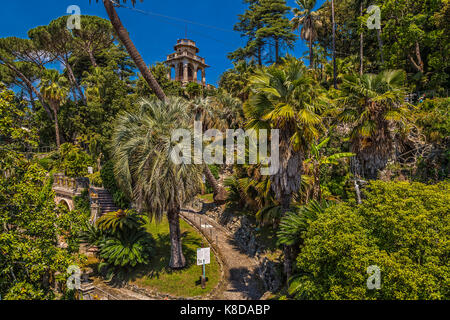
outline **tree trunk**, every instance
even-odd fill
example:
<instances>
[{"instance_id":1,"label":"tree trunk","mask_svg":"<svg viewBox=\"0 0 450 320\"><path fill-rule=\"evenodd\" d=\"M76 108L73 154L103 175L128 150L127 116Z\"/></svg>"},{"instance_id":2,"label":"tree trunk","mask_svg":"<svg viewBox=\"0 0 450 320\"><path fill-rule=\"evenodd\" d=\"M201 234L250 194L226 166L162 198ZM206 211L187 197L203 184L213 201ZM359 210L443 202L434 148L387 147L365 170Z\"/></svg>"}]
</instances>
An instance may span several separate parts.
<instances>
[{"instance_id":1,"label":"tree trunk","mask_svg":"<svg viewBox=\"0 0 450 320\"><path fill-rule=\"evenodd\" d=\"M377 29L377 35L379 46L380 53L381 63L384 64L384 59L383 48L383 44L381 36L381 29Z\"/></svg>"},{"instance_id":2,"label":"tree trunk","mask_svg":"<svg viewBox=\"0 0 450 320\"><path fill-rule=\"evenodd\" d=\"M335 46L336 38L336 32L335 17L334 0L331 1L332 7L332 41L333 61L333 74L334 84L334 88L337 89L337 79L336 60L336 44Z\"/></svg>"},{"instance_id":3,"label":"tree trunk","mask_svg":"<svg viewBox=\"0 0 450 320\"><path fill-rule=\"evenodd\" d=\"M361 26L360 43L360 74L362 77L363 73L363 69L364 47L363 49L364 41L364 37L362 25ZM361 0L360 7L360 17L364 16L363 15L363 3Z\"/></svg>"},{"instance_id":4,"label":"tree trunk","mask_svg":"<svg viewBox=\"0 0 450 320\"><path fill-rule=\"evenodd\" d=\"M82 90L76 79L71 66L68 60L67 59L64 63L66 67L69 77L69 79L75 87L78 92L83 103L86 105L87 103L86 99ZM76 99L76 96L74 96L74 99Z\"/></svg>"},{"instance_id":5,"label":"tree trunk","mask_svg":"<svg viewBox=\"0 0 450 320\"><path fill-rule=\"evenodd\" d=\"M211 187L213 188L214 200L216 204L222 204L226 201L227 197L227 193L225 189L221 186L219 184L212 173L208 165L206 163L204 166L204 172L206 179Z\"/></svg>"},{"instance_id":6,"label":"tree trunk","mask_svg":"<svg viewBox=\"0 0 450 320\"><path fill-rule=\"evenodd\" d=\"M32 89L31 88L27 86L27 89L30 100L30 103L32 107L32 109L35 113L36 110L34 98Z\"/></svg>"},{"instance_id":7,"label":"tree trunk","mask_svg":"<svg viewBox=\"0 0 450 320\"><path fill-rule=\"evenodd\" d=\"M169 267L173 269L183 269L186 265L186 260L183 254L182 249L182 244L180 228L179 217L179 208L170 209L167 213L168 217L170 233L171 249L171 257Z\"/></svg>"},{"instance_id":8,"label":"tree trunk","mask_svg":"<svg viewBox=\"0 0 450 320\"><path fill-rule=\"evenodd\" d=\"M322 195L320 184L320 166L318 162L317 161L314 165L314 175L313 194L313 199L318 200L316 201L321 201Z\"/></svg>"},{"instance_id":9,"label":"tree trunk","mask_svg":"<svg viewBox=\"0 0 450 320\"><path fill-rule=\"evenodd\" d=\"M17 76L23 80L28 88L37 96L41 103L48 116L51 120L53 120L52 113L50 109L43 98L41 94L27 77L18 69L13 65L8 63L4 64L11 70L17 74Z\"/></svg>"},{"instance_id":10,"label":"tree trunk","mask_svg":"<svg viewBox=\"0 0 450 320\"><path fill-rule=\"evenodd\" d=\"M418 42L416 42L415 47L415 54L417 59L417 63L409 53L408 56L408 57L416 70L419 72L424 73L424 66L423 62L421 58L420 47Z\"/></svg>"},{"instance_id":11,"label":"tree trunk","mask_svg":"<svg viewBox=\"0 0 450 320\"><path fill-rule=\"evenodd\" d=\"M276 60L275 60L277 64L279 60L279 39L276 39L275 42L275 52L276 58L275 56Z\"/></svg>"},{"instance_id":12,"label":"tree trunk","mask_svg":"<svg viewBox=\"0 0 450 320\"><path fill-rule=\"evenodd\" d=\"M98 66L94 55L92 51L93 50L89 50L88 52L89 56L89 58L94 68L96 68Z\"/></svg>"},{"instance_id":13,"label":"tree trunk","mask_svg":"<svg viewBox=\"0 0 450 320\"><path fill-rule=\"evenodd\" d=\"M389 123L385 120L378 120L376 131L377 133L369 138L370 140L364 140L361 138L356 138L352 144L352 151L358 155L356 157L360 166L362 177L372 180L377 179L379 171L384 170L390 158L392 157L394 138L389 130Z\"/></svg>"},{"instance_id":14,"label":"tree trunk","mask_svg":"<svg viewBox=\"0 0 450 320\"><path fill-rule=\"evenodd\" d=\"M103 3L110 20L120 40L123 44L129 54L141 73L143 77L159 99L163 101L166 101L166 96L158 83L145 63L131 40L127 31L123 25L111 1L107 0L103 0Z\"/></svg>"},{"instance_id":15,"label":"tree trunk","mask_svg":"<svg viewBox=\"0 0 450 320\"><path fill-rule=\"evenodd\" d=\"M312 36L310 33L309 46L309 51L310 59L309 57L310 63L310 69L314 68L313 67L313 55L312 40Z\"/></svg>"},{"instance_id":16,"label":"tree trunk","mask_svg":"<svg viewBox=\"0 0 450 320\"><path fill-rule=\"evenodd\" d=\"M55 131L56 139L57 149L59 150L61 142L60 137L59 126L57 114L57 109L56 107L52 107L54 114Z\"/></svg>"},{"instance_id":17,"label":"tree trunk","mask_svg":"<svg viewBox=\"0 0 450 320\"><path fill-rule=\"evenodd\" d=\"M275 193L276 198L287 211L289 209L291 196L299 190L301 185L302 165L302 155L300 152L294 151L290 143L290 133L286 130L282 130L280 133L280 138L279 153L280 157L279 162L279 169L277 173L271 176L272 189Z\"/></svg>"},{"instance_id":18,"label":"tree trunk","mask_svg":"<svg viewBox=\"0 0 450 320\"><path fill-rule=\"evenodd\" d=\"M293 194L298 191L301 185L302 165L302 153L294 151L290 143L290 139L291 133L287 130L280 131L280 145L279 150L280 160L278 173L272 176L271 177L272 189L274 190L276 199L280 202L283 210L283 215L288 211L289 211ZM284 246L284 269L288 281L292 274L294 257L292 253L294 249L290 246Z\"/></svg>"},{"instance_id":19,"label":"tree trunk","mask_svg":"<svg viewBox=\"0 0 450 320\"><path fill-rule=\"evenodd\" d=\"M261 46L258 46L258 62L259 66L262 66L262 59Z\"/></svg>"}]
</instances>

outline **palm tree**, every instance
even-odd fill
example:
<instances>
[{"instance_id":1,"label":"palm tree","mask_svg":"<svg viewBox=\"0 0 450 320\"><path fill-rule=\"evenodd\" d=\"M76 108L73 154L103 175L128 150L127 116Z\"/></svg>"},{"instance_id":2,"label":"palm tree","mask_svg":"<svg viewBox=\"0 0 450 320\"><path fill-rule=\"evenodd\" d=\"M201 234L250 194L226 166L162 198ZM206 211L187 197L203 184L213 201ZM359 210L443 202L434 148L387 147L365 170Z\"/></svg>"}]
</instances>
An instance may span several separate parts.
<instances>
[{"instance_id":1,"label":"palm tree","mask_svg":"<svg viewBox=\"0 0 450 320\"><path fill-rule=\"evenodd\" d=\"M360 29L361 27L360 34L360 75L362 76L364 72L364 64L363 66L364 60L364 39L363 24L363 20L362 20L365 0L359 0L360 8L360 14L361 24Z\"/></svg>"},{"instance_id":2,"label":"palm tree","mask_svg":"<svg viewBox=\"0 0 450 320\"><path fill-rule=\"evenodd\" d=\"M222 117L223 115L221 109L219 109L219 105L212 103L212 99L208 97L209 98L197 98L189 104L189 111L193 116L193 120L197 121L202 123L202 128L203 132L204 132L210 129L215 129L220 130L225 128L224 120L223 122ZM227 197L227 193L225 189L221 186L219 184L212 173L208 165L204 163L203 168L205 177L209 184L213 190L213 195L214 201L218 204L225 202Z\"/></svg>"},{"instance_id":3,"label":"palm tree","mask_svg":"<svg viewBox=\"0 0 450 320\"><path fill-rule=\"evenodd\" d=\"M178 98L169 98L165 101L149 100L143 100L138 111L127 113L119 117L112 139L113 147L114 172L122 189L134 200L140 212L148 212L150 218L160 222L166 213L170 228L171 252L170 267L176 269L186 267L186 261L182 251L179 215L181 208L184 204L193 199L200 189L201 181L201 167L187 164L176 165L171 158L174 143L170 140L173 130L187 127L190 121L190 117L185 101Z\"/></svg>"},{"instance_id":4,"label":"palm tree","mask_svg":"<svg viewBox=\"0 0 450 320\"><path fill-rule=\"evenodd\" d=\"M301 62L293 58L284 58L281 65L258 70L250 80L251 93L248 101L244 106L244 112L248 120L247 127L255 129L266 128L279 129L280 144L279 149L279 171L271 177L271 184L276 199L280 204L285 212L289 210L293 194L300 190L302 171L302 164L305 152L309 149L309 144L318 137L318 128L321 124L320 106L323 101L320 90L312 78L308 75L305 67ZM289 278L292 270L292 258L290 254L290 248L285 248L285 271Z\"/></svg>"},{"instance_id":5,"label":"palm tree","mask_svg":"<svg viewBox=\"0 0 450 320\"><path fill-rule=\"evenodd\" d=\"M230 94L226 92L220 92L212 98L212 104L214 109L221 110L219 114L222 122L226 129L237 129L242 127L244 120L242 101L238 98L234 97Z\"/></svg>"},{"instance_id":6,"label":"palm tree","mask_svg":"<svg viewBox=\"0 0 450 320\"><path fill-rule=\"evenodd\" d=\"M405 115L408 110L405 100L406 90L404 86L406 74L401 70L387 70L378 74L350 75L344 76L342 86L343 97L339 100L342 110L340 117L343 121L350 123L353 127L351 135L352 151L357 154L357 159L363 174L366 178L373 179L377 177L378 171L384 169L393 152L394 134L395 126L406 120Z\"/></svg>"},{"instance_id":7,"label":"palm tree","mask_svg":"<svg viewBox=\"0 0 450 320\"><path fill-rule=\"evenodd\" d=\"M322 24L319 19L319 13L312 11L316 4L317 0L296 0L296 4L301 8L293 8L293 13L296 15L291 19L292 29L296 30L303 26L300 33L301 39L308 41L309 45L310 64L310 68L313 68L314 65L313 60L313 43L317 37L317 29L321 27Z\"/></svg>"},{"instance_id":8,"label":"palm tree","mask_svg":"<svg viewBox=\"0 0 450 320\"><path fill-rule=\"evenodd\" d=\"M127 51L151 89L152 89L157 97L161 100L165 100L166 96L158 83L152 74L150 70L146 65L142 57L131 40L128 32L123 25L115 9L115 6L119 6L118 1L108 0L102 0L107 13L110 20L115 30L118 37L125 47ZM136 0L131 0L134 7ZM126 0L122 1L126 3ZM144 0L140 0L141 2Z\"/></svg>"},{"instance_id":9,"label":"palm tree","mask_svg":"<svg viewBox=\"0 0 450 320\"><path fill-rule=\"evenodd\" d=\"M40 84L40 93L45 101L47 101L53 112L55 125L56 142L58 150L61 144L59 128L58 118L57 114L62 103L66 101L69 90L68 84L68 80L57 71L49 69L45 71Z\"/></svg>"},{"instance_id":10,"label":"palm tree","mask_svg":"<svg viewBox=\"0 0 450 320\"><path fill-rule=\"evenodd\" d=\"M248 79L254 71L255 65L244 60L233 62L234 68L228 70L223 73L219 81L219 87L225 89L229 93L234 96L240 98L241 101L245 101L248 99L249 93Z\"/></svg>"},{"instance_id":11,"label":"palm tree","mask_svg":"<svg viewBox=\"0 0 450 320\"><path fill-rule=\"evenodd\" d=\"M331 0L332 10L332 41L333 61L333 70L334 88L337 89L337 79L336 60L336 32L335 15L335 11L334 0Z\"/></svg>"}]
</instances>

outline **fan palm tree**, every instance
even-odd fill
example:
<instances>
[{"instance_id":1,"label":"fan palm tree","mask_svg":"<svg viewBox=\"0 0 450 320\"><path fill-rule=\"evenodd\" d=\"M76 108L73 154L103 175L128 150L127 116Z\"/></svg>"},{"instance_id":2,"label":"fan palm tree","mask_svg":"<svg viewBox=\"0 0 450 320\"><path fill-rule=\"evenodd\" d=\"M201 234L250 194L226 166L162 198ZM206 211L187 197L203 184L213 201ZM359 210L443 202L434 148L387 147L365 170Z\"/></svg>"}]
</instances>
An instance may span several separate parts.
<instances>
[{"instance_id":1,"label":"fan palm tree","mask_svg":"<svg viewBox=\"0 0 450 320\"><path fill-rule=\"evenodd\" d=\"M125 47L128 53L136 65L149 86L154 92L157 97L161 100L165 100L166 96L162 89L149 69L146 65L142 57L136 48L130 37L128 32L123 25L115 9L115 6L120 6L120 0L102 0L107 13L110 20L115 30L118 37ZM136 0L131 0L134 7ZM126 0L122 1L126 3ZM143 0L139 1L143 3Z\"/></svg>"},{"instance_id":2,"label":"fan palm tree","mask_svg":"<svg viewBox=\"0 0 450 320\"><path fill-rule=\"evenodd\" d=\"M224 89L233 96L238 97L241 101L245 101L248 99L249 91L248 80L251 75L254 71L255 65L244 60L243 60L233 63L234 68L230 69L224 72L219 81L219 87Z\"/></svg>"},{"instance_id":3,"label":"fan palm tree","mask_svg":"<svg viewBox=\"0 0 450 320\"><path fill-rule=\"evenodd\" d=\"M51 70L46 70L41 80L40 87L40 93L44 99L48 103L51 108L53 112L55 127L56 141L58 150L61 144L59 128L58 117L57 115L61 104L65 102L67 98L69 90L69 84L68 80L57 71L49 69Z\"/></svg>"},{"instance_id":4,"label":"fan palm tree","mask_svg":"<svg viewBox=\"0 0 450 320\"><path fill-rule=\"evenodd\" d=\"M279 231L277 233L278 240L277 241L278 245L301 245L304 239L304 236L311 222L317 220L318 216L324 212L325 210L334 205L334 203L330 201L319 201L313 200L306 205L298 206L284 217L281 222Z\"/></svg>"},{"instance_id":5,"label":"fan palm tree","mask_svg":"<svg viewBox=\"0 0 450 320\"><path fill-rule=\"evenodd\" d=\"M378 171L384 169L393 152L394 134L395 125L406 121L405 115L408 110L405 100L406 90L404 86L406 74L401 70L387 70L378 74L348 75L343 77L342 90L344 95L340 100L342 111L340 115L341 120L350 123L353 127L351 134L352 151L357 154L357 159L364 177L371 179L376 178Z\"/></svg>"},{"instance_id":6,"label":"fan palm tree","mask_svg":"<svg viewBox=\"0 0 450 320\"><path fill-rule=\"evenodd\" d=\"M251 93L249 99L244 106L244 112L248 120L247 128L256 129L267 128L279 129L280 142L279 147L279 169L277 173L271 176L271 186L276 198L285 213L291 206L292 195L300 189L302 172L302 164L305 152L309 149L309 144L317 138L322 119L319 113L323 101L321 92L314 80L308 75L305 66L299 61L292 58L284 58L282 65L272 66L268 68L258 70L250 80ZM292 270L292 263L291 248L285 247L285 271L289 278Z\"/></svg>"},{"instance_id":7,"label":"fan palm tree","mask_svg":"<svg viewBox=\"0 0 450 320\"><path fill-rule=\"evenodd\" d=\"M148 212L150 218L160 222L166 213L170 228L171 252L170 267L176 269L185 267L186 261L182 251L182 247L179 220L180 209L184 204L193 199L200 189L202 168L194 165L186 164L175 164L171 159L174 143L170 140L173 130L187 127L190 121L186 102L178 98L169 98L165 101L149 100L143 100L138 111L131 113L126 113L119 117L112 139L113 147L114 172L122 189L134 200L140 212Z\"/></svg>"},{"instance_id":8,"label":"fan palm tree","mask_svg":"<svg viewBox=\"0 0 450 320\"><path fill-rule=\"evenodd\" d=\"M277 198L286 210L289 209L293 193L298 191L300 186L302 165L304 154L309 148L310 143L318 136L318 129L321 125L321 120L320 112L325 101L320 90L312 78L308 75L305 67L300 61L290 58L284 58L282 66L272 66L268 68L258 70L255 76L250 79L251 93L250 98L244 106L244 112L248 121L246 125L249 129L271 128L280 130L280 148L279 152L280 160L279 172L271 177L273 189Z\"/></svg>"},{"instance_id":9,"label":"fan palm tree","mask_svg":"<svg viewBox=\"0 0 450 320\"><path fill-rule=\"evenodd\" d=\"M219 114L224 125L226 129L237 129L242 127L244 120L243 108L241 100L237 98L226 92L219 92L216 96L212 97L212 103L215 109L220 110Z\"/></svg>"},{"instance_id":10,"label":"fan palm tree","mask_svg":"<svg viewBox=\"0 0 450 320\"><path fill-rule=\"evenodd\" d=\"M293 31L302 27L300 34L301 39L308 41L309 48L310 62L310 68L313 68L314 65L313 60L313 43L317 37L317 29L323 25L319 19L319 13L312 11L316 4L317 0L296 0L296 4L301 8L293 8L294 16L291 21Z\"/></svg>"}]
</instances>

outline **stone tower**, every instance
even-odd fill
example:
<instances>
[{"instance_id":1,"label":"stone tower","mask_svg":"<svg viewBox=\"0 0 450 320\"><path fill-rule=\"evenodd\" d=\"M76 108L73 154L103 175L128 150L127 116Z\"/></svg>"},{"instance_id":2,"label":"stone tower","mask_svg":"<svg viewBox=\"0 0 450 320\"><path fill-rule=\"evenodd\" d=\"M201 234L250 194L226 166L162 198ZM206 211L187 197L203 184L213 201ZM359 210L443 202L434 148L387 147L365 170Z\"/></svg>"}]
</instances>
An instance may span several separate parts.
<instances>
[{"instance_id":1,"label":"stone tower","mask_svg":"<svg viewBox=\"0 0 450 320\"><path fill-rule=\"evenodd\" d=\"M194 41L187 39L178 39L174 49L177 51L167 56L165 63L170 69L168 76L169 79L179 81L184 86L190 82L196 82L206 87L205 69L209 67L205 62L205 59L197 55L199 51ZM172 68L175 68L175 79L171 79L171 72ZM198 80L199 72L201 72L201 80Z\"/></svg>"}]
</instances>

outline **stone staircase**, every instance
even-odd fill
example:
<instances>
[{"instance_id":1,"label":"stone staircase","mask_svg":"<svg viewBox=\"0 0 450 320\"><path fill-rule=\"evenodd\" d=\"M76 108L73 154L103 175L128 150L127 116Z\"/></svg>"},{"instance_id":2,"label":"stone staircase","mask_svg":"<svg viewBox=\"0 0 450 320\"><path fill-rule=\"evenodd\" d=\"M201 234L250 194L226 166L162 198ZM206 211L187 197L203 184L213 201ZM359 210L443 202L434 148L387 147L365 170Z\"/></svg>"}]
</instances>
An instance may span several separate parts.
<instances>
[{"instance_id":1,"label":"stone staircase","mask_svg":"<svg viewBox=\"0 0 450 320\"><path fill-rule=\"evenodd\" d=\"M112 197L108 190L107 190L103 188L91 188L91 192L95 193L97 195L96 200L100 210L99 215L100 217L110 212L115 212L119 210L119 208L115 205Z\"/></svg>"}]
</instances>

